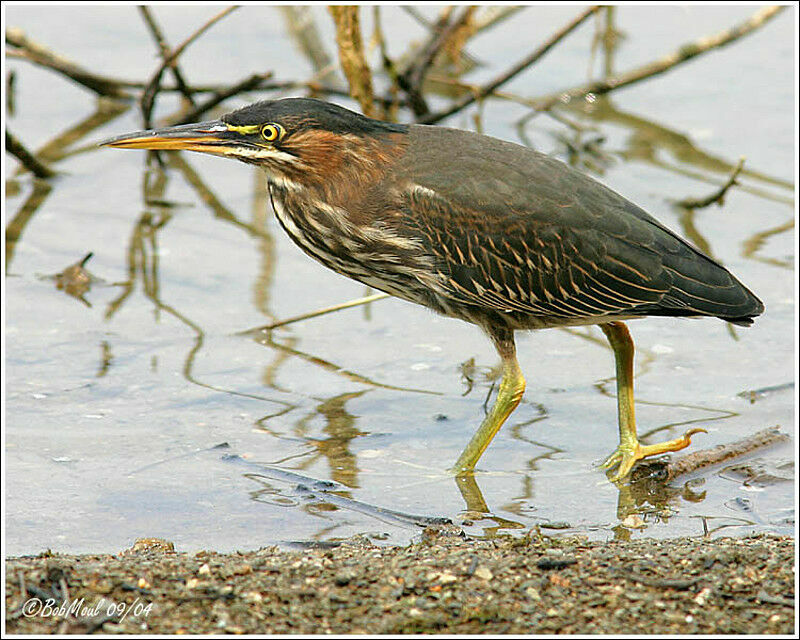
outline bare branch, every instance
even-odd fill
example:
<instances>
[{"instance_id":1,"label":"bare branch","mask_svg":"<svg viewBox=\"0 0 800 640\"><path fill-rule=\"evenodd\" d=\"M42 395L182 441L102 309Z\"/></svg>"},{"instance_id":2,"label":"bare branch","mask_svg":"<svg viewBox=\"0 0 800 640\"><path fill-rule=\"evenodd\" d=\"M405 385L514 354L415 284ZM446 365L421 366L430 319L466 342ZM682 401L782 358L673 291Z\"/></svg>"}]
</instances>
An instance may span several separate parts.
<instances>
[{"instance_id":1,"label":"bare branch","mask_svg":"<svg viewBox=\"0 0 800 640\"><path fill-rule=\"evenodd\" d=\"M526 8L525 6L490 6L484 8L483 13L475 18L474 25L476 33L490 29L505 20L511 17L516 13Z\"/></svg>"},{"instance_id":2,"label":"bare branch","mask_svg":"<svg viewBox=\"0 0 800 640\"><path fill-rule=\"evenodd\" d=\"M16 74L14 70L8 70L6 77L6 116L13 116L15 112L16 100Z\"/></svg>"},{"instance_id":3,"label":"bare branch","mask_svg":"<svg viewBox=\"0 0 800 640\"><path fill-rule=\"evenodd\" d=\"M172 123L173 125L182 124L187 124L196 121L202 115L216 106L225 100L237 94L253 90L258 88L266 81L272 77L273 72L267 72L262 74L254 74L235 84L221 91L214 92L212 96L204 102L189 112L185 114Z\"/></svg>"},{"instance_id":4,"label":"bare branch","mask_svg":"<svg viewBox=\"0 0 800 640\"><path fill-rule=\"evenodd\" d=\"M167 43L165 38L149 7L141 5L138 8L145 22L152 34L159 48L162 59L166 59L170 52L170 48ZM176 83L177 88L192 105L195 106L194 100L191 93L187 87L181 72L176 63L171 66L171 71Z\"/></svg>"},{"instance_id":5,"label":"bare branch","mask_svg":"<svg viewBox=\"0 0 800 640\"><path fill-rule=\"evenodd\" d=\"M134 96L127 91L147 90L153 80L146 82L97 75L87 71L27 38L20 29L9 29L6 35L6 42L15 49L6 49L6 58L25 60L60 73L100 94L112 97L129 99ZM267 91L294 89L305 89L319 94L349 97L350 93L345 89L325 84L316 79L305 81L293 80L265 82L272 75L268 72L260 75L261 81L253 86L248 84L255 81L257 73L232 86L224 85L187 85L183 88L175 84L159 87L159 92L171 92L178 91L191 94L206 93L213 93L226 98L241 92L256 89ZM394 105L405 105L405 100L392 96L373 96L375 101L388 107ZM206 111L211 107L207 104L199 110Z\"/></svg>"},{"instance_id":6,"label":"bare branch","mask_svg":"<svg viewBox=\"0 0 800 640\"><path fill-rule=\"evenodd\" d=\"M214 16L200 27L172 51L169 55L165 56L161 64L151 78L143 93L141 100L141 106L146 127L151 126L151 115L155 97L160 87L160 80L167 67L172 66L175 61L180 57L186 48L212 26L230 13L238 8L238 6L232 6L223 10Z\"/></svg>"},{"instance_id":7,"label":"bare branch","mask_svg":"<svg viewBox=\"0 0 800 640\"><path fill-rule=\"evenodd\" d=\"M539 111L546 110L559 103L566 103L574 99L584 97L590 94L601 95L617 89L631 85L664 73L697 56L726 45L752 32L762 26L786 7L782 6L763 7L744 22L718 34L702 38L681 46L675 51L657 60L634 69L626 73L589 83L551 95L533 99L534 108Z\"/></svg>"},{"instance_id":8,"label":"bare branch","mask_svg":"<svg viewBox=\"0 0 800 640\"><path fill-rule=\"evenodd\" d=\"M476 8L467 6L451 23L449 19L450 12L445 13L437 23L426 45L422 48L417 57L397 79L402 89L408 93L411 106L417 117L426 115L430 112L422 93L422 87L426 76L435 59L455 33L468 22Z\"/></svg>"},{"instance_id":9,"label":"bare branch","mask_svg":"<svg viewBox=\"0 0 800 640\"><path fill-rule=\"evenodd\" d=\"M669 481L678 476L737 457L745 455L757 449L788 441L790 437L775 427L761 430L749 436L731 443L722 444L710 449L701 450L676 457L667 464L664 474L663 481ZM663 475L659 473L659 479Z\"/></svg>"},{"instance_id":10,"label":"bare branch","mask_svg":"<svg viewBox=\"0 0 800 640\"><path fill-rule=\"evenodd\" d=\"M7 129L5 132L5 142L6 150L14 156L32 173L39 178L49 178L54 176L56 173L45 164L39 160L12 134Z\"/></svg>"},{"instance_id":11,"label":"bare branch","mask_svg":"<svg viewBox=\"0 0 800 640\"><path fill-rule=\"evenodd\" d=\"M315 23L313 13L313 7L306 5L293 6L288 5L277 7L284 16L289 32L296 42L298 47L310 63L319 81L334 85L341 84L339 77L335 72L335 64L322 41L322 37Z\"/></svg>"},{"instance_id":12,"label":"bare branch","mask_svg":"<svg viewBox=\"0 0 800 640\"><path fill-rule=\"evenodd\" d=\"M419 122L425 124L433 124L460 111L467 106L478 100L485 98L502 85L536 62L558 43L598 10L600 6L592 6L585 10L551 37L534 52L519 62L510 69L479 89L475 94L465 96L456 102L448 109L421 118Z\"/></svg>"},{"instance_id":13,"label":"bare branch","mask_svg":"<svg viewBox=\"0 0 800 640\"><path fill-rule=\"evenodd\" d=\"M24 59L62 74L79 84L91 90L100 95L116 98L127 98L131 97L123 88L120 82L114 79L92 73L75 63L54 53L43 46L28 38L23 31L17 28L10 28L6 31L5 42L16 49L5 53L8 58Z\"/></svg>"}]
</instances>

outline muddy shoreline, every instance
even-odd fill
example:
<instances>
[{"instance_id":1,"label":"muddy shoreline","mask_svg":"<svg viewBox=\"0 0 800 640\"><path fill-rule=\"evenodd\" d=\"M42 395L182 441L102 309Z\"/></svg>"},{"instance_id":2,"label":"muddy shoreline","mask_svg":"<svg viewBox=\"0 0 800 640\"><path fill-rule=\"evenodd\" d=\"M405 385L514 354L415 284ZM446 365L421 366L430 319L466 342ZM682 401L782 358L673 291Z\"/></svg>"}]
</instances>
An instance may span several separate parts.
<instances>
[{"instance_id":1,"label":"muddy shoreline","mask_svg":"<svg viewBox=\"0 0 800 640\"><path fill-rule=\"evenodd\" d=\"M764 535L741 538L649 540L626 542L590 542L578 537L546 537L535 531L526 537L470 540L454 527L432 525L423 532L421 541L406 547L378 547L365 538L295 549L268 548L228 554L212 552L176 553L167 542L148 540L116 555L44 555L6 559L6 631L10 633L314 633L502 633L793 634L795 630L795 544L793 538Z\"/></svg>"}]
</instances>

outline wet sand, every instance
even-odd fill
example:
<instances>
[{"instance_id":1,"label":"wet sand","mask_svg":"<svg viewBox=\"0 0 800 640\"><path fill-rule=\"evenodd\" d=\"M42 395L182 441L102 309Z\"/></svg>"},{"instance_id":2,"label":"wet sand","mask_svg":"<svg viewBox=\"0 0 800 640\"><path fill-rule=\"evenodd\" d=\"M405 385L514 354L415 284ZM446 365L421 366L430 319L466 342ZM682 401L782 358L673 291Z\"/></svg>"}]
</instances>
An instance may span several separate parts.
<instances>
[{"instance_id":1,"label":"wet sand","mask_svg":"<svg viewBox=\"0 0 800 640\"><path fill-rule=\"evenodd\" d=\"M10 633L305 633L425 633L502 634L506 633L787 634L795 633L795 544L793 538L764 535L742 538L647 540L624 542L591 542L575 537L546 537L535 531L522 538L468 540L458 528L444 525L425 528L420 541L407 547L378 547L366 538L295 549L263 548L256 551L227 554L213 552L175 553L171 544L156 540L142 541L118 555L45 555L6 559L6 631ZM49 611L42 608L49 597L54 601Z\"/></svg>"}]
</instances>

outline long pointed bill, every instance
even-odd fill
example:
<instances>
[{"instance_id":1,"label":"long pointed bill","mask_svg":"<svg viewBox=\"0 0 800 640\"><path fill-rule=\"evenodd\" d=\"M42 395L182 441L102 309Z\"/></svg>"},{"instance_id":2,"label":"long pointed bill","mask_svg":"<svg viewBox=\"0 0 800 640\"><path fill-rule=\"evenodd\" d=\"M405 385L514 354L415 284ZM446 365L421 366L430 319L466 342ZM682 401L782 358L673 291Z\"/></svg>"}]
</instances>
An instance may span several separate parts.
<instances>
[{"instance_id":1,"label":"long pointed bill","mask_svg":"<svg viewBox=\"0 0 800 640\"><path fill-rule=\"evenodd\" d=\"M242 143L240 137L223 123L219 120L159 129L135 132L112 138L101 142L100 146L130 149L171 150L187 150L224 155L228 155L235 149L241 147Z\"/></svg>"}]
</instances>

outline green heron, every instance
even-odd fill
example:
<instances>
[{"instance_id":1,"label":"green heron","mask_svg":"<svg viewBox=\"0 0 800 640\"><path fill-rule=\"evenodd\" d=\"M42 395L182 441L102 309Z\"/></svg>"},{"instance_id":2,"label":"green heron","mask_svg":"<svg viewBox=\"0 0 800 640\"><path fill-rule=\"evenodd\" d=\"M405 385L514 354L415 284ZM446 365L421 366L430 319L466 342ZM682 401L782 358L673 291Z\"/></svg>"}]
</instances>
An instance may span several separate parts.
<instances>
[{"instance_id":1,"label":"green heron","mask_svg":"<svg viewBox=\"0 0 800 640\"><path fill-rule=\"evenodd\" d=\"M636 205L591 178L546 155L518 145L471 132L435 126L395 124L372 119L327 102L303 97L258 102L213 121L127 134L102 143L115 148L198 151L234 159L261 167L266 173L269 195L279 223L302 250L334 271L395 296L477 325L489 335L502 360L503 374L496 401L453 467L456 474L470 473L498 430L521 400L526 385L516 357L514 331L598 324L607 337L615 354L618 407L619 445L602 466L616 471L613 481L623 479L640 458L685 448L698 428L660 444L641 445L636 434L633 393L633 341L623 321L648 316L712 316L739 325L750 325L763 310L763 303L726 269L676 235Z\"/></svg>"}]
</instances>

